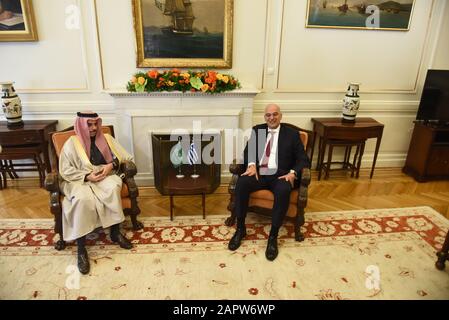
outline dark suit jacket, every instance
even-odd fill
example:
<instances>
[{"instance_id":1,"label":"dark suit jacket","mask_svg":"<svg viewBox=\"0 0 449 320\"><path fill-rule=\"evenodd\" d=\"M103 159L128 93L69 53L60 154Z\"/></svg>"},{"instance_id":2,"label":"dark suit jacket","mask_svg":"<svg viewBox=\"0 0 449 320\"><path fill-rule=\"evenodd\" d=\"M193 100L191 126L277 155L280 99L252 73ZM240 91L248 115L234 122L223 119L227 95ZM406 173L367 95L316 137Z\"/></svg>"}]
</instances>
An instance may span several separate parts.
<instances>
[{"instance_id":1,"label":"dark suit jacket","mask_svg":"<svg viewBox=\"0 0 449 320\"><path fill-rule=\"evenodd\" d=\"M299 179L301 172L301 170L306 167L310 168L310 162L303 145L298 131L286 126L281 123L280 128L277 149L277 175L280 176L287 174L292 169L296 171ZM253 127L250 139L244 150L244 163L245 167L252 162L256 163L257 169L259 169L259 162L263 154L268 132L268 128L267 124L261 124Z\"/></svg>"}]
</instances>

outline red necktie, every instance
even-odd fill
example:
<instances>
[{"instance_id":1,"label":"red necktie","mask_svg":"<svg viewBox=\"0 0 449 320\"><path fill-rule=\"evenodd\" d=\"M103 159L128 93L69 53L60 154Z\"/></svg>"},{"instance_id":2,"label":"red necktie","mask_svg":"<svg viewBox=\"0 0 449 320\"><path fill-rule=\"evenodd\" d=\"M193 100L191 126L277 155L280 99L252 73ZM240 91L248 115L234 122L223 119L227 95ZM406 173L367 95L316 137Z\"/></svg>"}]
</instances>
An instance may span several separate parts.
<instances>
[{"instance_id":1,"label":"red necktie","mask_svg":"<svg viewBox=\"0 0 449 320\"><path fill-rule=\"evenodd\" d=\"M263 171L261 171L261 174L265 174L263 173L268 169L268 165L271 152L271 148L273 141L274 135L274 131L269 131L270 137L270 139L267 144L265 150L260 167Z\"/></svg>"}]
</instances>

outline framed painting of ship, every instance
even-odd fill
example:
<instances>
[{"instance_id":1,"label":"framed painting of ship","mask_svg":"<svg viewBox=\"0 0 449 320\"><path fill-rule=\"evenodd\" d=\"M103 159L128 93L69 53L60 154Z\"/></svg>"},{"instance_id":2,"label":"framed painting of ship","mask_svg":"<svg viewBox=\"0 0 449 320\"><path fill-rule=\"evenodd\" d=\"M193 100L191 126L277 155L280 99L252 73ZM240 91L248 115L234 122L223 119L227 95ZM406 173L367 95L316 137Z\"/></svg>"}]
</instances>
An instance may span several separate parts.
<instances>
[{"instance_id":1,"label":"framed painting of ship","mask_svg":"<svg viewBox=\"0 0 449 320\"><path fill-rule=\"evenodd\" d=\"M306 23L306 27L313 28L344 28L355 29L378 30L389 30L408 31L410 27L410 23L413 11L415 0L308 0Z\"/></svg>"},{"instance_id":2,"label":"framed painting of ship","mask_svg":"<svg viewBox=\"0 0 449 320\"><path fill-rule=\"evenodd\" d=\"M133 0L134 25L137 44L137 67L176 67L199 68L232 68L232 62L233 3L234 0Z\"/></svg>"},{"instance_id":3,"label":"framed painting of ship","mask_svg":"<svg viewBox=\"0 0 449 320\"><path fill-rule=\"evenodd\" d=\"M37 41L38 39L36 26L34 16L33 8L31 0L0 0L0 42L32 41Z\"/></svg>"}]
</instances>

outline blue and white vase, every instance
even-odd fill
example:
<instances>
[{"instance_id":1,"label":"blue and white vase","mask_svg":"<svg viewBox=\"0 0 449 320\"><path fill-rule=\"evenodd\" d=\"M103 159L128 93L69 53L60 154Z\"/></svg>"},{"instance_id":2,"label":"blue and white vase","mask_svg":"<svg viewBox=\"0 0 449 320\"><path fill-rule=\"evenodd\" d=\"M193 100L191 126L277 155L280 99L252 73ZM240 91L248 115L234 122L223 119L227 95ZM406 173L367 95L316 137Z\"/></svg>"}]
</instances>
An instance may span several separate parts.
<instances>
[{"instance_id":1,"label":"blue and white vase","mask_svg":"<svg viewBox=\"0 0 449 320\"><path fill-rule=\"evenodd\" d=\"M356 116L360 105L360 98L358 94L358 92L360 84L358 83L349 83L348 89L344 99L343 100L343 104L342 115L344 120L347 121L355 121Z\"/></svg>"},{"instance_id":2,"label":"blue and white vase","mask_svg":"<svg viewBox=\"0 0 449 320\"><path fill-rule=\"evenodd\" d=\"M17 95L13 86L13 82L0 82L2 92L1 99L2 109L7 121L7 127L19 127L23 126L22 115L22 106L20 98Z\"/></svg>"}]
</instances>

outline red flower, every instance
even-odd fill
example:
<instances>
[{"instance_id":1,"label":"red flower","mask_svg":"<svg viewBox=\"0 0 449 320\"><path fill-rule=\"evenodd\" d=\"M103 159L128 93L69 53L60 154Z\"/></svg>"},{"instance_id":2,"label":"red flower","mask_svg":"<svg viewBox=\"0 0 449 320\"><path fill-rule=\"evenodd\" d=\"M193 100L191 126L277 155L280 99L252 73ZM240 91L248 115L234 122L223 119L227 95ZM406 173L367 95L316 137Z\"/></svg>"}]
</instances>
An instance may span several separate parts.
<instances>
[{"instance_id":1,"label":"red flower","mask_svg":"<svg viewBox=\"0 0 449 320\"><path fill-rule=\"evenodd\" d=\"M252 288L248 289L249 294L253 295L257 295L258 293L258 289L256 288Z\"/></svg>"},{"instance_id":2,"label":"red flower","mask_svg":"<svg viewBox=\"0 0 449 320\"><path fill-rule=\"evenodd\" d=\"M150 78L155 79L158 77L158 71L156 70L152 70L147 73L147 74Z\"/></svg>"},{"instance_id":3,"label":"red flower","mask_svg":"<svg viewBox=\"0 0 449 320\"><path fill-rule=\"evenodd\" d=\"M172 73L175 73L173 74L177 73L177 74L181 73L181 70L177 69L178 68L173 68L172 71Z\"/></svg>"},{"instance_id":4,"label":"red flower","mask_svg":"<svg viewBox=\"0 0 449 320\"><path fill-rule=\"evenodd\" d=\"M211 84L215 83L217 79L217 73L213 71L208 71L205 80L206 83Z\"/></svg>"},{"instance_id":5,"label":"red flower","mask_svg":"<svg viewBox=\"0 0 449 320\"><path fill-rule=\"evenodd\" d=\"M217 72L213 71L208 71L207 74L207 76L215 80L216 80Z\"/></svg>"}]
</instances>

